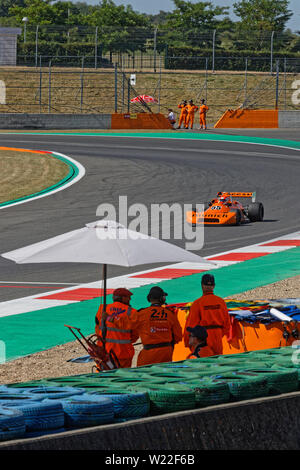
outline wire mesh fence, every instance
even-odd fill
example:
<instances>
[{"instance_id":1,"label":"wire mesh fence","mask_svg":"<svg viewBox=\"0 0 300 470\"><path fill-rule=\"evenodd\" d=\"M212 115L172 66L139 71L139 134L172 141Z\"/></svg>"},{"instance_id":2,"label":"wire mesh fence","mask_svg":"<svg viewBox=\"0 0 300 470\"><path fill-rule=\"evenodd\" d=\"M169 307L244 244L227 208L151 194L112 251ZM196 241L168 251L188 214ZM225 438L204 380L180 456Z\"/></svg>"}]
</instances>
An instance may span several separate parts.
<instances>
[{"instance_id":1,"label":"wire mesh fence","mask_svg":"<svg viewBox=\"0 0 300 470\"><path fill-rule=\"evenodd\" d=\"M248 60L244 58L244 70L234 72L226 71L212 72L209 66L210 57L204 58L201 70L167 70L163 68L163 58L157 56L157 72L131 70L124 66L124 62L110 69L95 69L86 67L84 59L78 67L58 67L50 60L46 68L40 56L37 68L26 67L0 68L0 82L5 83L5 99L0 100L0 112L5 113L114 113L160 112L167 114L168 109L178 110L177 106L184 99L192 99L197 105L204 97L209 107L208 120L211 125L228 109L235 109L239 107L290 110L299 109L300 102L292 98L300 85L300 69L298 60L278 59L274 60L274 72L256 72L248 70ZM149 95L156 99L155 103L139 102L132 102L132 99L141 95Z\"/></svg>"},{"instance_id":2,"label":"wire mesh fence","mask_svg":"<svg viewBox=\"0 0 300 470\"><path fill-rule=\"evenodd\" d=\"M261 30L246 31L235 29L200 30L195 28L172 30L162 26L144 27L112 27L80 25L33 25L24 21L18 30L17 41L16 61L19 66L39 66L40 57L42 57L42 65L47 65L51 59L53 65L69 67L73 66L80 67L83 56L86 67L96 68L113 67L116 62L124 68L134 68L140 70L150 70L157 71L160 57L162 57L162 68L167 70L172 69L186 69L203 70L206 58L210 58L208 66L212 71L225 70L243 70L245 57L248 57L248 69L259 71L273 71L276 58L291 58L300 59L300 34L288 30L284 32ZM4 40L0 37L0 43Z\"/></svg>"}]
</instances>

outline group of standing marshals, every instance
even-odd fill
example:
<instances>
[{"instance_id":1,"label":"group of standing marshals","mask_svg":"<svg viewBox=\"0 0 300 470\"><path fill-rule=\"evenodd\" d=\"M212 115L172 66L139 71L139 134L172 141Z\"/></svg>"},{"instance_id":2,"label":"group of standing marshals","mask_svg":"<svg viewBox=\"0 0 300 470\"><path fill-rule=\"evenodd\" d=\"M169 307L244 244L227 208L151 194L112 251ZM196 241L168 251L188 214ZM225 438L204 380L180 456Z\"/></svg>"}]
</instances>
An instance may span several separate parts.
<instances>
[{"instance_id":1,"label":"group of standing marshals","mask_svg":"<svg viewBox=\"0 0 300 470\"><path fill-rule=\"evenodd\" d=\"M134 354L134 343L140 338L142 347L137 359L137 366L172 361L174 345L184 339L185 346L190 348L191 352L189 358L205 357L222 354L223 349L222 340L223 336L230 336L230 319L226 304L222 298L214 295L215 279L211 274L204 274L201 283L203 295L192 303L183 333L177 317L177 310L166 304L166 293L158 286L152 287L147 297L149 303L148 307L137 310L131 307L130 302L132 294L129 290L122 288L116 289L113 293L113 303L107 305L105 319L103 313L103 305L100 306L96 316L96 334L105 339L106 348L108 352L113 351L119 361L121 367L131 367Z\"/></svg>"},{"instance_id":2,"label":"group of standing marshals","mask_svg":"<svg viewBox=\"0 0 300 470\"><path fill-rule=\"evenodd\" d=\"M193 104L193 100L189 100L188 102L185 100L177 106L181 110L177 129L181 129L182 123L185 129L193 129L195 116L195 112L199 109L199 115L200 129L207 129L206 116L207 112L209 109L205 102L203 98L199 107Z\"/></svg>"}]
</instances>

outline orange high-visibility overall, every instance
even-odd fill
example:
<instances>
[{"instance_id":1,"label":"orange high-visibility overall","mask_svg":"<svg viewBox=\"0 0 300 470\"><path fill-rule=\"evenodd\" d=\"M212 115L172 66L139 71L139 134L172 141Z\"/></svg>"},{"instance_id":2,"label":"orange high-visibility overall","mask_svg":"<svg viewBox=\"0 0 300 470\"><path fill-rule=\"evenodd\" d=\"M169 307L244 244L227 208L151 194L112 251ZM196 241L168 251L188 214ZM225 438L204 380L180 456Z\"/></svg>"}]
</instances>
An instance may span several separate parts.
<instances>
[{"instance_id":1,"label":"orange high-visibility overall","mask_svg":"<svg viewBox=\"0 0 300 470\"><path fill-rule=\"evenodd\" d=\"M194 119L194 115L196 110L197 112L198 108L197 106L188 104L186 107L187 109L187 115L185 128L188 129L190 124L190 128L193 129Z\"/></svg>"},{"instance_id":2,"label":"orange high-visibility overall","mask_svg":"<svg viewBox=\"0 0 300 470\"><path fill-rule=\"evenodd\" d=\"M209 346L203 346L205 347L201 347L198 354L195 354L195 351L188 355L187 359L195 359L200 357L201 358L212 356L214 355L213 351L212 350Z\"/></svg>"},{"instance_id":3,"label":"orange high-visibility overall","mask_svg":"<svg viewBox=\"0 0 300 470\"><path fill-rule=\"evenodd\" d=\"M200 108L200 128L204 128L205 129L207 128L206 121L206 114L209 109L207 105L201 105Z\"/></svg>"},{"instance_id":4,"label":"orange high-visibility overall","mask_svg":"<svg viewBox=\"0 0 300 470\"><path fill-rule=\"evenodd\" d=\"M180 128L182 123L183 123L185 127L186 125L187 113L187 109L185 105L181 104L179 104L178 107L179 109L180 107L181 111L179 119L178 127Z\"/></svg>"},{"instance_id":5,"label":"orange high-visibility overall","mask_svg":"<svg viewBox=\"0 0 300 470\"><path fill-rule=\"evenodd\" d=\"M223 299L211 293L204 294L191 305L190 311L186 321L184 336L185 347L189 347L189 332L185 329L188 327L194 327L198 325L206 327L208 335L207 344L211 349L214 355L219 355L223 353L222 338L224 335L229 336L231 326L227 306Z\"/></svg>"},{"instance_id":6,"label":"orange high-visibility overall","mask_svg":"<svg viewBox=\"0 0 300 470\"><path fill-rule=\"evenodd\" d=\"M137 366L156 363L167 362L172 361L173 349L174 345L182 340L182 330L175 311L169 307L154 304L146 308L141 309L131 316L131 327L140 337L143 345L143 349L139 354L137 361Z\"/></svg>"},{"instance_id":7,"label":"orange high-visibility overall","mask_svg":"<svg viewBox=\"0 0 300 470\"><path fill-rule=\"evenodd\" d=\"M106 311L107 315L106 320L106 335L105 342L107 352L113 351L118 359L121 367L131 367L132 359L134 355L134 348L132 344L138 339L138 335L133 332L130 325L130 316L135 314L136 310L126 304L119 302L114 302L106 306ZM102 315L103 307L101 304L96 315L96 326L95 331L98 336L102 337L102 332L104 325Z\"/></svg>"}]
</instances>

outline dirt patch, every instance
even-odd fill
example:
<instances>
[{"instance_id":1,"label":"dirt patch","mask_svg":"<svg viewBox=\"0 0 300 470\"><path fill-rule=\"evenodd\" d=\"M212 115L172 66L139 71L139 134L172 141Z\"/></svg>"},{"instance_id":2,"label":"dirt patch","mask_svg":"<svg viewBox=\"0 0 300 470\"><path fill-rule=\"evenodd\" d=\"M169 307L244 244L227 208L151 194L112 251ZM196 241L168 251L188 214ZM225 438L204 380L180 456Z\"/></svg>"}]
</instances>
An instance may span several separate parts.
<instances>
[{"instance_id":1,"label":"dirt patch","mask_svg":"<svg viewBox=\"0 0 300 470\"><path fill-rule=\"evenodd\" d=\"M20 198L40 191L55 184L65 177L69 173L69 168L67 164L49 155L40 153L33 153L9 150L0 150L0 203Z\"/></svg>"},{"instance_id":2,"label":"dirt patch","mask_svg":"<svg viewBox=\"0 0 300 470\"><path fill-rule=\"evenodd\" d=\"M51 377L57 377L88 373L92 372L93 363L83 364L79 364L67 362L69 359L82 356L86 354L80 345L75 342L70 342L35 354L0 365L0 381L2 384L35 380ZM257 299L262 300L266 299L287 298L300 298L300 275L239 294L229 297L237 299ZM141 347L140 345L135 347L136 351L132 366L136 366L136 359Z\"/></svg>"}]
</instances>

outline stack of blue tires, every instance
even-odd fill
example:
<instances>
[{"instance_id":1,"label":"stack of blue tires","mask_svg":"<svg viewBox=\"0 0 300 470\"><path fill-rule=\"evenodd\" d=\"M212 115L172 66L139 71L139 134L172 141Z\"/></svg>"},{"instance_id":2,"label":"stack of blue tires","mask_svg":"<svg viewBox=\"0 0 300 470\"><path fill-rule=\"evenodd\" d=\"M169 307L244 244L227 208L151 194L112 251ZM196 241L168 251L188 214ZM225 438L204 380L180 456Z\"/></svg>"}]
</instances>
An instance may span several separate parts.
<instances>
[{"instance_id":1,"label":"stack of blue tires","mask_svg":"<svg viewBox=\"0 0 300 470\"><path fill-rule=\"evenodd\" d=\"M96 391L88 393L84 388L76 388L72 387L47 385L37 383L29 388L26 384L18 384L17 388L0 386L0 441L29 437L35 437L47 434L62 432L69 429L75 429L112 423L121 422L146 416L149 414L150 404L147 393L123 393L119 391L103 394Z\"/></svg>"}]
</instances>

